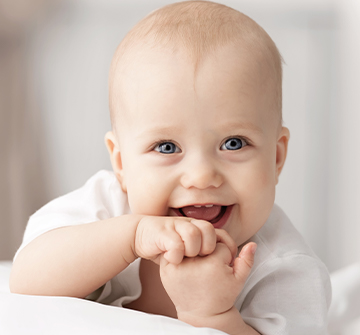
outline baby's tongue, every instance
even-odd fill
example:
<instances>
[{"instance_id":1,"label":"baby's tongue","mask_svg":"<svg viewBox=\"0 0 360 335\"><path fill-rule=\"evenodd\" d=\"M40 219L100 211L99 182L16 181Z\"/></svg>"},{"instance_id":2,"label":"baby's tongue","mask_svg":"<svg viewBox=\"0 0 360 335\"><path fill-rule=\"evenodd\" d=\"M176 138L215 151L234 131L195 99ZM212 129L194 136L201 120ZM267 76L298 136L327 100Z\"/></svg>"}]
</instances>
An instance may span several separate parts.
<instances>
[{"instance_id":1,"label":"baby's tongue","mask_svg":"<svg viewBox=\"0 0 360 335\"><path fill-rule=\"evenodd\" d=\"M219 205L214 205L211 207L207 207L203 206L199 207L191 206L183 207L182 210L185 216L197 219L201 219L203 220L210 221L216 218L219 214L221 210L221 206Z\"/></svg>"}]
</instances>

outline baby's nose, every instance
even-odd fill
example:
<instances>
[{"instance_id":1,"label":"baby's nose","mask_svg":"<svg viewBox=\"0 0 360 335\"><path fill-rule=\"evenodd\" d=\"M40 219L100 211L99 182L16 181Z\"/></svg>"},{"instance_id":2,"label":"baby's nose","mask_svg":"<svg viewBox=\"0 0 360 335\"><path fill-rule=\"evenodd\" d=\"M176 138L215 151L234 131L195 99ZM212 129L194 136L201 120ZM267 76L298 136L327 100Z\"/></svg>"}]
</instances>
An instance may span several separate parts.
<instances>
[{"instance_id":1,"label":"baby's nose","mask_svg":"<svg viewBox=\"0 0 360 335\"><path fill-rule=\"evenodd\" d=\"M205 189L211 187L219 187L223 182L223 177L221 172L219 168L214 165L211 161L204 158L194 160L193 162L188 162L184 172L181 178L181 183L184 188L190 188L192 187L200 189Z\"/></svg>"}]
</instances>

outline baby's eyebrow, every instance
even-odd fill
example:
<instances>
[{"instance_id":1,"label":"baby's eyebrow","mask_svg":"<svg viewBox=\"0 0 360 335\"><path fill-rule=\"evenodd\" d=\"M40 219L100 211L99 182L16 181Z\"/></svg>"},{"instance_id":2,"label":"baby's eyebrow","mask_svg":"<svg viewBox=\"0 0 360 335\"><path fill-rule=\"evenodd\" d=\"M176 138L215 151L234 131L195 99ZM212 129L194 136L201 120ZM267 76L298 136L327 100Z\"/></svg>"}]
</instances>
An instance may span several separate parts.
<instances>
[{"instance_id":1,"label":"baby's eyebrow","mask_svg":"<svg viewBox=\"0 0 360 335\"><path fill-rule=\"evenodd\" d=\"M142 131L140 130L137 136L134 137L137 139L142 139L140 138L151 136L172 138L176 134L180 134L185 130L178 126L165 126L155 125ZM227 121L223 123L217 124L215 128L221 131L234 132L241 130L245 130L254 132L258 134L262 134L263 130L258 126L253 123L246 121Z\"/></svg>"},{"instance_id":2,"label":"baby's eyebrow","mask_svg":"<svg viewBox=\"0 0 360 335\"><path fill-rule=\"evenodd\" d=\"M138 135L134 138L140 138L148 136L159 136L159 135L171 138L176 132L177 134L181 132L181 128L176 126L153 126L153 127L143 130L145 131L140 131Z\"/></svg>"},{"instance_id":3,"label":"baby's eyebrow","mask_svg":"<svg viewBox=\"0 0 360 335\"><path fill-rule=\"evenodd\" d=\"M250 130L257 133L263 133L263 132L262 128L250 122L244 121L236 121L232 122L227 122L223 124L222 125L221 123L219 127L224 130L228 130L228 131L240 129L245 130Z\"/></svg>"}]
</instances>

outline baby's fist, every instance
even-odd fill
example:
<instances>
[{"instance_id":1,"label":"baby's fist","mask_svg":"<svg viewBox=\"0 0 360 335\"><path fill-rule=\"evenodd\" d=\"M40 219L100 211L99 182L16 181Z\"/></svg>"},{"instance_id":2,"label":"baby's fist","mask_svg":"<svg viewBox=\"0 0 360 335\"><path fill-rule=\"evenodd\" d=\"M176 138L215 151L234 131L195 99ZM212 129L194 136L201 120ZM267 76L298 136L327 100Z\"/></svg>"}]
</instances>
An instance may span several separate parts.
<instances>
[{"instance_id":1,"label":"baby's fist","mask_svg":"<svg viewBox=\"0 0 360 335\"><path fill-rule=\"evenodd\" d=\"M167 262L174 264L180 264L184 257L189 257L202 256L210 254L215 250L216 243L223 240L223 233L219 233L209 222L205 221L182 217L165 217L145 216L140 221L136 230L134 251L136 256L152 260L158 264L161 254Z\"/></svg>"}]
</instances>

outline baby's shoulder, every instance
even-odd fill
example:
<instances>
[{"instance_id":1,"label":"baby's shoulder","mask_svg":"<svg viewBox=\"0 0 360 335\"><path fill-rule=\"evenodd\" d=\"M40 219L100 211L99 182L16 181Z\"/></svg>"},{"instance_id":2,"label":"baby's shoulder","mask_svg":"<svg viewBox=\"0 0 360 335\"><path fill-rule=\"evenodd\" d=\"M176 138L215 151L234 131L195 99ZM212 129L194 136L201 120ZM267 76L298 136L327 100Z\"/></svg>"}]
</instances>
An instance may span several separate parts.
<instances>
[{"instance_id":1,"label":"baby's shoulder","mask_svg":"<svg viewBox=\"0 0 360 335\"><path fill-rule=\"evenodd\" d=\"M267 261L276 258L280 258L293 257L297 255L302 255L317 258L316 255L300 233L294 226L286 214L278 205L275 204L268 219L261 229L250 239L258 244L257 253L259 260Z\"/></svg>"},{"instance_id":2,"label":"baby's shoulder","mask_svg":"<svg viewBox=\"0 0 360 335\"><path fill-rule=\"evenodd\" d=\"M277 278L284 275L291 280L296 281L295 277L301 276L310 278L317 275L322 280L328 281L329 275L327 268L293 225L282 209L279 206L275 205L265 225L250 239L258 245L255 257L255 262L249 278L250 279L248 284L253 285L267 277Z\"/></svg>"},{"instance_id":3,"label":"baby's shoulder","mask_svg":"<svg viewBox=\"0 0 360 335\"><path fill-rule=\"evenodd\" d=\"M87 180L81 191L83 198L91 198L92 202L97 204L99 208L104 207L108 210L110 217L114 217L130 213L127 196L122 190L119 182L114 172L109 170L100 170Z\"/></svg>"}]
</instances>

